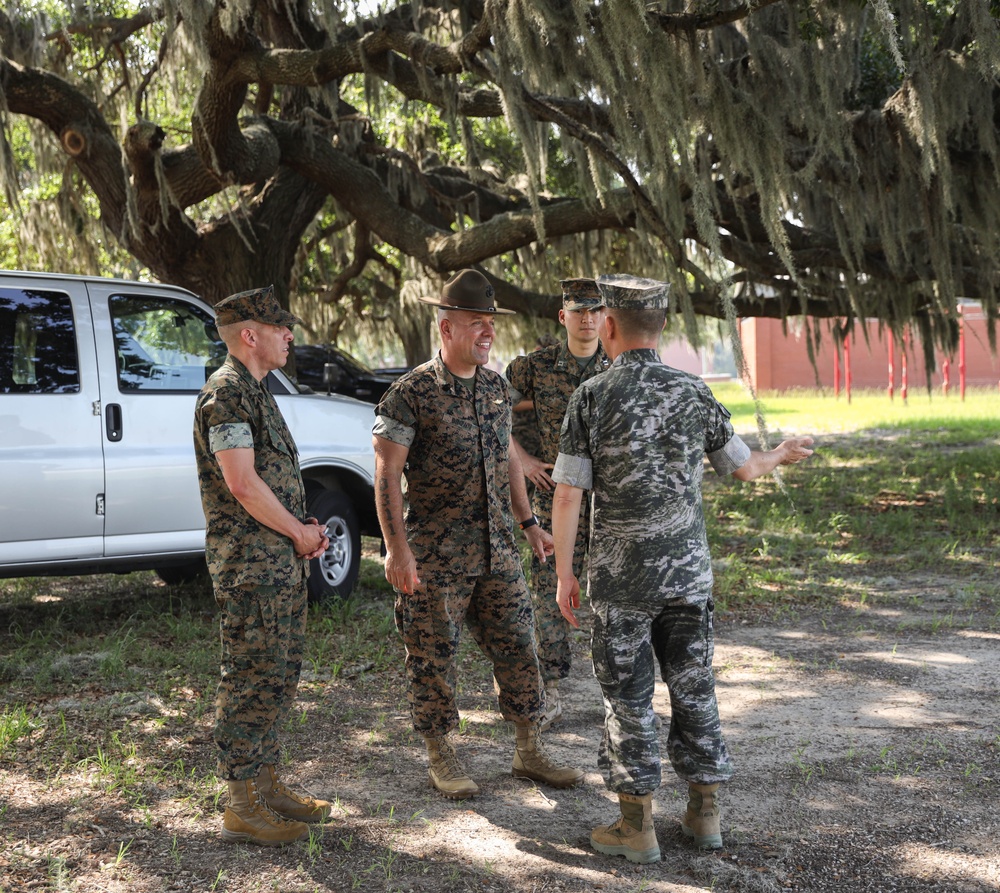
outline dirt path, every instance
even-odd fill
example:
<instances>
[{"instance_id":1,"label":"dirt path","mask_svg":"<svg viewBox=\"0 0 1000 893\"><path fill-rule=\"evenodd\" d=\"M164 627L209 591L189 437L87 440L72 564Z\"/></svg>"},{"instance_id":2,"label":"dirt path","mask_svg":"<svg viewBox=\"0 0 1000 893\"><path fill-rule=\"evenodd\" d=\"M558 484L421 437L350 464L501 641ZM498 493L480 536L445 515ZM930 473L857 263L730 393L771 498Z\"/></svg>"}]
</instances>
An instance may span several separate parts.
<instances>
[{"instance_id":1,"label":"dirt path","mask_svg":"<svg viewBox=\"0 0 1000 893\"><path fill-rule=\"evenodd\" d=\"M471 649L465 655L462 677L460 753L482 788L481 796L464 804L443 800L427 788L424 749L409 727L401 667L382 677L306 678L299 701L309 720L288 730L295 776L315 790L337 798L335 820L317 840L280 850L227 846L218 841L219 805L194 778L212 763L209 716L182 718L183 737L171 730L162 740L163 765L182 759L193 772L189 784L146 768L142 780L150 806L138 809L104 792L94 764L46 777L44 767L0 762L0 818L7 847L0 855L0 889L98 893L184 891L319 893L326 891L627 891L907 891L1000 891L1000 813L995 804L1000 767L999 636L970 609L960 618L941 588L922 583L919 600L897 586L877 607L797 612L755 624L719 617L715 662L723 723L739 774L724 791L724 851L706 856L693 851L678 832L684 792L668 767L656 799L656 823L664 861L644 867L596 854L587 846L591 827L612 820L618 811L595 766L603 710L590 666L586 633L578 637L576 673L563 687L569 715L546 738L555 754L586 769L586 784L569 792L548 790L511 778L512 731L497 714L488 665ZM109 722L103 704L82 707L57 697L42 709L65 710L68 723ZM654 706L669 717L665 688L658 687Z\"/></svg>"},{"instance_id":2,"label":"dirt path","mask_svg":"<svg viewBox=\"0 0 1000 893\"><path fill-rule=\"evenodd\" d=\"M470 728L463 754L485 788L483 795L462 808L426 794L418 746L400 754L397 805L402 813L423 810L404 836L410 853L448 861L469 859L504 890L767 890L980 891L1000 889L1000 821L993 796L1000 766L995 693L1000 689L999 634L958 629L906 633L906 623L922 629L921 618L889 612L889 616L855 616L859 630L834 632L795 626L721 626L716 655L723 722L739 773L726 790L724 825L726 849L719 855L699 856L684 843L676 821L683 809L683 788L667 769L656 801L658 830L665 861L640 868L594 854L586 843L591 826L613 819L617 809L594 764L601 719L599 691L591 673L581 672L564 687L571 716L549 736L554 752L588 769L585 788L570 792L547 791L513 781L507 773L510 747L479 742L497 728L493 710L466 710ZM654 697L658 713L670 716L665 686Z\"/></svg>"}]
</instances>

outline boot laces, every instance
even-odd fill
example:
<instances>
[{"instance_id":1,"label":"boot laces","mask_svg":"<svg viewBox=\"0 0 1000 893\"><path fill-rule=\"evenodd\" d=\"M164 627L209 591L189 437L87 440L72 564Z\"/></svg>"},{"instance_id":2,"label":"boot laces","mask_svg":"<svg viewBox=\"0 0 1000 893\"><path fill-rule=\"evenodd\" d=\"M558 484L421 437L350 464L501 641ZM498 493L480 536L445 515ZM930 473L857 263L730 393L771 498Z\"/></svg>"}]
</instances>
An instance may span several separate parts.
<instances>
[{"instance_id":1,"label":"boot laces","mask_svg":"<svg viewBox=\"0 0 1000 893\"><path fill-rule=\"evenodd\" d=\"M444 742L438 750L437 764L434 769L441 777L444 781L451 781L457 778L467 778L466 773L458 759L458 755L450 744Z\"/></svg>"},{"instance_id":2,"label":"boot laces","mask_svg":"<svg viewBox=\"0 0 1000 893\"><path fill-rule=\"evenodd\" d=\"M307 792L290 787L280 781L276 781L272 787L272 791L279 796L284 796L292 800L301 805L310 805L314 804L316 798Z\"/></svg>"},{"instance_id":3,"label":"boot laces","mask_svg":"<svg viewBox=\"0 0 1000 893\"><path fill-rule=\"evenodd\" d=\"M255 780L250 780L251 799L249 805L251 811L255 812L271 824L279 826L289 824L289 820L279 814L269 805L264 797L260 792L257 784Z\"/></svg>"},{"instance_id":4,"label":"boot laces","mask_svg":"<svg viewBox=\"0 0 1000 893\"><path fill-rule=\"evenodd\" d=\"M608 833L618 836L620 838L624 838L635 835L639 833L631 824L627 822L625 816L623 815L607 828Z\"/></svg>"},{"instance_id":5,"label":"boot laces","mask_svg":"<svg viewBox=\"0 0 1000 893\"><path fill-rule=\"evenodd\" d=\"M519 748L521 758L523 763L527 766L549 772L558 771L561 767L554 762L547 754L542 743L539 729L535 728L531 732L523 748Z\"/></svg>"}]
</instances>

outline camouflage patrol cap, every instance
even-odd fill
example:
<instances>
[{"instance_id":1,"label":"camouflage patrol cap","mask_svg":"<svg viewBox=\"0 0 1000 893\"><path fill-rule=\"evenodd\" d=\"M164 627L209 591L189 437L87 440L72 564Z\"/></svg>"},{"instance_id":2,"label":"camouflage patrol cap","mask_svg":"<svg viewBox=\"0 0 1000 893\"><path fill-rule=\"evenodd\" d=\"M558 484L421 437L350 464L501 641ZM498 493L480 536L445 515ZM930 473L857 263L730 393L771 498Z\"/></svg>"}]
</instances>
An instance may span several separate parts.
<instances>
[{"instance_id":1,"label":"camouflage patrol cap","mask_svg":"<svg viewBox=\"0 0 1000 893\"><path fill-rule=\"evenodd\" d=\"M608 309L666 309L668 305L669 284L655 280L640 278L625 274L601 275L597 280L597 284L604 298Z\"/></svg>"},{"instance_id":2,"label":"camouflage patrol cap","mask_svg":"<svg viewBox=\"0 0 1000 893\"><path fill-rule=\"evenodd\" d=\"M605 307L605 299L598 288L595 280L590 278L575 278L571 279L560 280L564 310L596 310Z\"/></svg>"},{"instance_id":3,"label":"camouflage patrol cap","mask_svg":"<svg viewBox=\"0 0 1000 893\"><path fill-rule=\"evenodd\" d=\"M254 321L272 325L290 327L301 322L299 318L281 307L274 294L273 285L245 291L228 296L216 305L216 325L221 326L248 321Z\"/></svg>"},{"instance_id":4,"label":"camouflage patrol cap","mask_svg":"<svg viewBox=\"0 0 1000 893\"><path fill-rule=\"evenodd\" d=\"M460 270L444 284L440 298L420 297L421 302L447 309L465 310L472 312L500 314L514 314L514 311L498 308L494 304L495 291L488 279L480 272L470 269Z\"/></svg>"}]
</instances>

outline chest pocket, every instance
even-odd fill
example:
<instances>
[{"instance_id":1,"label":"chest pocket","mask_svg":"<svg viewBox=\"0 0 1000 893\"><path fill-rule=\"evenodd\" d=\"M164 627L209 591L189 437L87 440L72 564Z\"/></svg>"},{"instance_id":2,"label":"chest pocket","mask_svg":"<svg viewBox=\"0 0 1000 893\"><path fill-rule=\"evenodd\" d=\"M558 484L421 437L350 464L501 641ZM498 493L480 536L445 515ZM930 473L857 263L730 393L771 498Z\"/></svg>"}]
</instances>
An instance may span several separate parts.
<instances>
[{"instance_id":1,"label":"chest pocket","mask_svg":"<svg viewBox=\"0 0 1000 893\"><path fill-rule=\"evenodd\" d=\"M264 437L269 447L273 450L288 456L295 457L295 450L292 448L290 439L282 427L273 423L269 423L264 426Z\"/></svg>"},{"instance_id":2,"label":"chest pocket","mask_svg":"<svg viewBox=\"0 0 1000 893\"><path fill-rule=\"evenodd\" d=\"M491 400L487 408L483 410L482 426L484 431L487 435L484 439L484 445L493 450L505 453L509 446L511 429L511 420L510 413L506 411L506 402L495 403Z\"/></svg>"},{"instance_id":3,"label":"chest pocket","mask_svg":"<svg viewBox=\"0 0 1000 893\"><path fill-rule=\"evenodd\" d=\"M573 389L571 385L565 389L551 387L540 389L536 395L536 414L543 425L554 429L557 435L561 426L568 401Z\"/></svg>"}]
</instances>

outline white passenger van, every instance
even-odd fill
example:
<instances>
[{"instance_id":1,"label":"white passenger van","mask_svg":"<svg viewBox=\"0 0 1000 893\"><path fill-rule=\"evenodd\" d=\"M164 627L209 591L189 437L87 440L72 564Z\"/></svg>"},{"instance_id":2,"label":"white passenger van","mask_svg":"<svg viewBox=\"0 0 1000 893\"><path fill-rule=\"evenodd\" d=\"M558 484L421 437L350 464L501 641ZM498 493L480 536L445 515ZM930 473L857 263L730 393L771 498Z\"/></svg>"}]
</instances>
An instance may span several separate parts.
<instances>
[{"instance_id":1,"label":"white passenger van","mask_svg":"<svg viewBox=\"0 0 1000 893\"><path fill-rule=\"evenodd\" d=\"M186 580L204 568L204 524L195 465L192 432L195 397L208 376L225 359L226 351L215 330L211 306L186 290L167 285L54 274L0 271L0 577L119 572L153 568L169 583ZM330 549L311 566L310 595L313 600L350 593L358 576L361 534L379 535L373 493L372 405L342 397L304 393L279 370L269 374L269 383L298 446L310 513L330 527Z\"/></svg>"}]
</instances>

